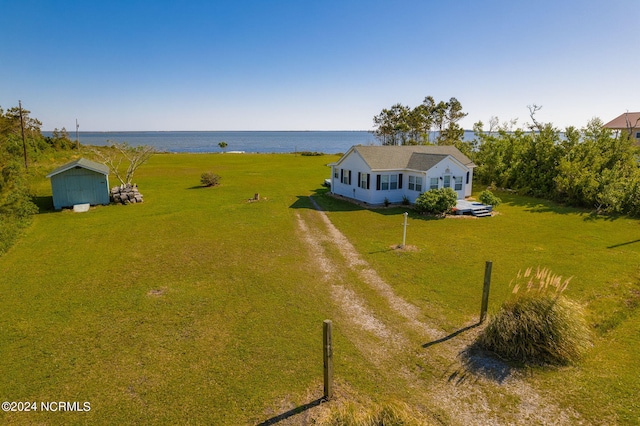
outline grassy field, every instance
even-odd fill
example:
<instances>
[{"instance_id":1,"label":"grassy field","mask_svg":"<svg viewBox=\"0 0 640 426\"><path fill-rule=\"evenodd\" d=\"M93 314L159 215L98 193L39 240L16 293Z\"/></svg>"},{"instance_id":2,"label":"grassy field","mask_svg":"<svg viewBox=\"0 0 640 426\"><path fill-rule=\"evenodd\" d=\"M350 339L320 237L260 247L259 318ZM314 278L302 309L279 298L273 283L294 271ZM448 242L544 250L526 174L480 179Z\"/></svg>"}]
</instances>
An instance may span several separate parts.
<instances>
[{"instance_id":1,"label":"grassy field","mask_svg":"<svg viewBox=\"0 0 640 426\"><path fill-rule=\"evenodd\" d=\"M90 412L0 412L0 422L11 424L259 424L322 397L322 320L334 318L335 368L341 394L382 402L386 400L406 401L439 422L453 422L444 409L419 399L448 370L438 345L423 350L424 337L413 333L400 363L423 371L412 389L386 372L389 363L375 364L362 349L360 333L339 321L342 314L298 228L299 217L313 223L310 195L326 210L331 222L348 238L359 254L403 299L420 308L420 319L451 333L478 320L485 260L494 261L490 311L495 311L510 292L509 283L520 269L542 265L572 280L566 295L585 304L595 335L594 347L581 365L555 370L533 370L525 381L560 407L574 410L584 422L640 424L640 351L640 221L627 218L605 218L539 200L503 193L498 215L488 219L433 219L410 214L407 242L414 250L392 250L402 239L402 208L367 210L328 196L320 186L336 156L304 157L290 154L208 155L158 154L139 170L136 181L146 201L141 205L96 207L86 214L50 211L50 189L44 177L33 182L42 210L21 240L0 259L0 375L0 397L4 401L89 401ZM396 319L383 300L357 282L356 272L344 270L345 279L388 324ZM221 187L200 188L199 175L210 170L222 176ZM507 412L514 400L494 401L496 410ZM338 264L341 255L327 246L328 259ZM260 202L247 202L257 192Z\"/></svg>"}]
</instances>

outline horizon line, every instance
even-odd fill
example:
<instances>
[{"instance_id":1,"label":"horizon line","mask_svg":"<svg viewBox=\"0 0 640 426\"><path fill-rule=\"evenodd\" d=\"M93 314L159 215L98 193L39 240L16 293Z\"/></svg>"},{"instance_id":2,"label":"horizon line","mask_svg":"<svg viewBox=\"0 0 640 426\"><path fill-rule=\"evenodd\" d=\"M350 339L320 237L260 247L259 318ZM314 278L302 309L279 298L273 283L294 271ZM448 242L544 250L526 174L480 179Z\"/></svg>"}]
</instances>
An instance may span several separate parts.
<instances>
[{"instance_id":1,"label":"horizon line","mask_svg":"<svg viewBox=\"0 0 640 426\"><path fill-rule=\"evenodd\" d=\"M362 129L339 129L335 130L78 130L79 133L85 132L100 133L121 133L128 132L126 133L143 132L372 132L373 129L368 130ZM56 129L46 130L40 130L43 132L52 132ZM75 130L69 130L65 129L68 133L75 133ZM61 129L57 129L59 132Z\"/></svg>"},{"instance_id":2,"label":"horizon line","mask_svg":"<svg viewBox=\"0 0 640 426\"><path fill-rule=\"evenodd\" d=\"M333 130L78 130L78 133L115 133L158 132L158 133L165 132L233 132L366 132L371 133L375 131L374 129L346 129L335 129ZM474 129L462 129L466 132L474 132ZM65 130L70 134L75 133L75 130ZM56 129L50 130L41 130L41 132L52 132ZM435 130L431 132L438 132ZM59 132L61 129L57 129Z\"/></svg>"}]
</instances>

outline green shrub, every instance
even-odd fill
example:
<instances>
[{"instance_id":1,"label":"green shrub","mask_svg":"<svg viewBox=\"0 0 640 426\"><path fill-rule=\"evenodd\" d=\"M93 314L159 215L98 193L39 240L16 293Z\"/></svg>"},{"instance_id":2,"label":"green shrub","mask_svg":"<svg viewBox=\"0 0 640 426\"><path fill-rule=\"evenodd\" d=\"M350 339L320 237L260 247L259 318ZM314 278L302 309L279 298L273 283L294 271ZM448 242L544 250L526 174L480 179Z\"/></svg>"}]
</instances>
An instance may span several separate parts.
<instances>
[{"instance_id":1,"label":"green shrub","mask_svg":"<svg viewBox=\"0 0 640 426\"><path fill-rule=\"evenodd\" d=\"M204 186L209 187L219 185L221 178L220 176L212 172L206 172L201 175L201 184Z\"/></svg>"},{"instance_id":2,"label":"green shrub","mask_svg":"<svg viewBox=\"0 0 640 426\"><path fill-rule=\"evenodd\" d=\"M480 192L479 199L483 204L488 205L495 207L502 203L502 200L496 196L489 190L485 190L485 191Z\"/></svg>"},{"instance_id":3,"label":"green shrub","mask_svg":"<svg viewBox=\"0 0 640 426\"><path fill-rule=\"evenodd\" d=\"M514 297L503 304L498 313L493 317L476 342L479 346L495 353L503 358L528 364L566 365L578 361L591 345L591 335L581 306L562 295L571 278L562 281L561 277L553 274L547 269L537 270L535 276L531 276L531 267L522 275L518 274L514 288ZM529 278L525 292L519 294L522 284L518 281L522 278Z\"/></svg>"},{"instance_id":4,"label":"green shrub","mask_svg":"<svg viewBox=\"0 0 640 426\"><path fill-rule=\"evenodd\" d=\"M299 153L302 156L323 156L324 154L325 153L313 151L303 151Z\"/></svg>"},{"instance_id":5,"label":"green shrub","mask_svg":"<svg viewBox=\"0 0 640 426\"><path fill-rule=\"evenodd\" d=\"M420 195L415 202L415 207L417 211L422 213L441 214L448 212L457 204L457 193L451 188L441 188L439 189L432 189Z\"/></svg>"}]
</instances>

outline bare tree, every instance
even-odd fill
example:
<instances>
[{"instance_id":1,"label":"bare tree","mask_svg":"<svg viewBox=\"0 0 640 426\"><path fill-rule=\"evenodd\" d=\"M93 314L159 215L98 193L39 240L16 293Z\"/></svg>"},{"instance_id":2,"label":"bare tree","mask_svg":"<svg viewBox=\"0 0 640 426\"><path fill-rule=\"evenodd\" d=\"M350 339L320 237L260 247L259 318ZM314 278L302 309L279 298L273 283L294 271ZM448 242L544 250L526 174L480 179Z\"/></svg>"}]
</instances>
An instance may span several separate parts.
<instances>
[{"instance_id":1,"label":"bare tree","mask_svg":"<svg viewBox=\"0 0 640 426\"><path fill-rule=\"evenodd\" d=\"M489 125L488 134L491 135L496 132L499 128L499 121L498 117L494 116L492 116L489 121Z\"/></svg>"},{"instance_id":2,"label":"bare tree","mask_svg":"<svg viewBox=\"0 0 640 426\"><path fill-rule=\"evenodd\" d=\"M151 157L156 151L154 147L148 145L144 145L133 147L125 142L120 143L110 141L109 150L103 150L93 149L93 151L110 170L116 177L122 185L131 184L135 171ZM124 177L121 171L121 166L124 161L128 164Z\"/></svg>"},{"instance_id":3,"label":"bare tree","mask_svg":"<svg viewBox=\"0 0 640 426\"><path fill-rule=\"evenodd\" d=\"M625 124L627 131L627 137L630 139L634 138L634 131L638 126L640 122L640 117L639 117L634 121L636 122L632 122L632 120L629 116L628 110L625 114Z\"/></svg>"},{"instance_id":4,"label":"bare tree","mask_svg":"<svg viewBox=\"0 0 640 426\"><path fill-rule=\"evenodd\" d=\"M538 130L538 131L542 131L543 126L535 119L535 115L538 111L542 109L541 105L534 104L532 105L528 105L527 108L529 109L530 117L533 123L530 127L533 131L534 128Z\"/></svg>"}]
</instances>

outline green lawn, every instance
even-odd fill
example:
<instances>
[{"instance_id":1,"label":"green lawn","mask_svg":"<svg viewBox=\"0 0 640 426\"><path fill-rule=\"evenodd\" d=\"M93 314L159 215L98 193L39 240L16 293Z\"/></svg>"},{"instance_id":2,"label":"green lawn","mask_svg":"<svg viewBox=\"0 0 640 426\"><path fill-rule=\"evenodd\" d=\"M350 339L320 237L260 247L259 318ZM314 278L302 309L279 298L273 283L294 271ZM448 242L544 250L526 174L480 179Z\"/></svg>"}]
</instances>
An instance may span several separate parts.
<instances>
[{"instance_id":1,"label":"green lawn","mask_svg":"<svg viewBox=\"0 0 640 426\"><path fill-rule=\"evenodd\" d=\"M322 320L336 316L336 307L297 229L296 214L310 210L309 195L313 194L334 223L397 294L419 307L424 319L452 332L478 318L485 260L493 260L490 312L510 294L509 283L520 269L540 265L573 279L566 294L585 304L596 335L595 346L582 365L553 371L535 371L530 380L564 406L572 407L590 423L605 418L631 424L639 424L640 324L640 222L634 219L593 217L588 212L504 193L498 216L486 219L431 219L410 214L407 242L418 250L400 252L389 247L402 241L402 208L368 210L325 196L320 184L330 171L326 166L335 156L305 157L288 154L158 154L139 170L136 181L146 201L139 205L98 207L84 214L43 210L18 243L0 258L0 375L0 398L4 401L90 401L92 411L80 413L0 413L0 422L12 424L183 424L256 424L282 412L282 406L300 406L322 396ZM381 378L345 332L335 324L336 376L359 394L405 399L408 391ZM211 170L223 177L221 187L200 188L200 173ZM33 183L43 207L50 203L48 182L42 178ZM247 202L257 192L263 198L258 202ZM427 366L435 371L443 366L437 363Z\"/></svg>"},{"instance_id":2,"label":"green lawn","mask_svg":"<svg viewBox=\"0 0 640 426\"><path fill-rule=\"evenodd\" d=\"M489 312L495 312L511 291L511 280L528 267L546 267L565 278L573 277L565 294L585 305L595 336L594 348L582 365L554 371L539 370L532 380L562 405L576 409L588 421L598 424L605 423L640 424L640 353L637 349L640 344L640 220L623 217L601 217L584 210L559 206L546 201L499 192L504 203L497 208L499 215L484 219L434 219L410 213L406 244L416 246L418 251L400 252L389 247L402 241L402 208L366 210L326 196L322 200L332 220L365 258L401 296L422 308L424 315L451 332L475 321L479 314L485 262L491 259L493 266ZM368 232L362 232L362 223L367 223Z\"/></svg>"}]
</instances>

